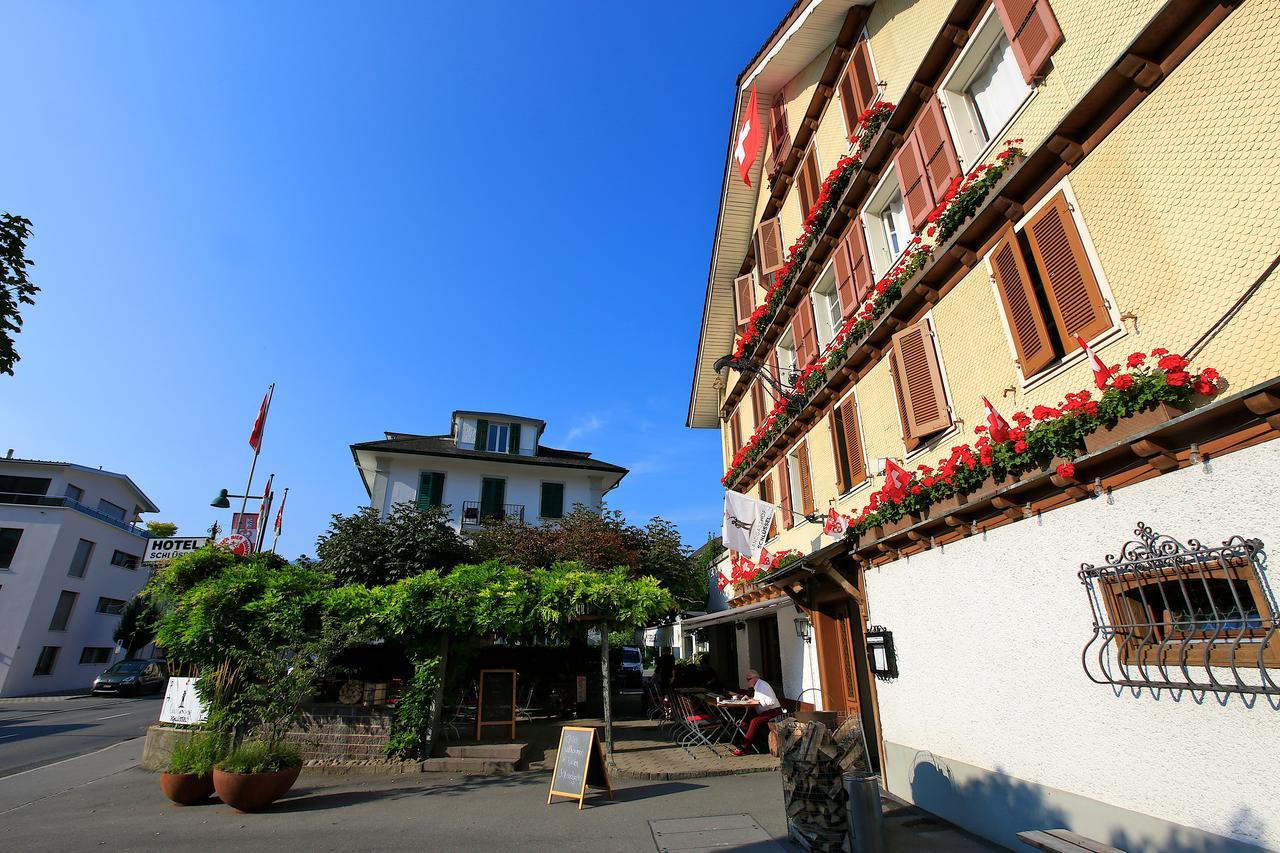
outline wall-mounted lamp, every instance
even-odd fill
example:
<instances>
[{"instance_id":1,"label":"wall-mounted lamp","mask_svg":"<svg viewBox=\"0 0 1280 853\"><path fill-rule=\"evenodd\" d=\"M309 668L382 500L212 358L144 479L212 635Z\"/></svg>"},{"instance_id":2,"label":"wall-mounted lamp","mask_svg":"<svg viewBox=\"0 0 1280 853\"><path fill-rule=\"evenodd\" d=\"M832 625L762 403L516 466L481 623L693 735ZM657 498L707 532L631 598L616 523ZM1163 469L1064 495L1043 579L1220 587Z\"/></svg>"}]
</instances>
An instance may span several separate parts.
<instances>
[{"instance_id":1,"label":"wall-mounted lamp","mask_svg":"<svg viewBox=\"0 0 1280 853\"><path fill-rule=\"evenodd\" d=\"M812 641L813 631L813 627L812 623L807 615L799 615L794 620L794 624L797 637L806 643Z\"/></svg>"},{"instance_id":2,"label":"wall-mounted lamp","mask_svg":"<svg viewBox=\"0 0 1280 853\"><path fill-rule=\"evenodd\" d=\"M740 631L747 629L747 623L744 621L735 622L735 629Z\"/></svg>"},{"instance_id":3,"label":"wall-mounted lamp","mask_svg":"<svg viewBox=\"0 0 1280 853\"><path fill-rule=\"evenodd\" d=\"M898 670L892 632L880 626L870 626L865 635L868 658L871 671L873 675L883 678L897 678Z\"/></svg>"}]
</instances>

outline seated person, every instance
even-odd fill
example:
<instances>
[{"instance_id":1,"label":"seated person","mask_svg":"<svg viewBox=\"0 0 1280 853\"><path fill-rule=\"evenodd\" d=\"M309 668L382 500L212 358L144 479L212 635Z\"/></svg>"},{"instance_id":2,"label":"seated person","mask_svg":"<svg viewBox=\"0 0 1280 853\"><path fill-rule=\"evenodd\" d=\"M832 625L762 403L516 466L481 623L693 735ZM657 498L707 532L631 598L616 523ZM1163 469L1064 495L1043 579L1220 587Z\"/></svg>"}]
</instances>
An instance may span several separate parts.
<instances>
[{"instance_id":1,"label":"seated person","mask_svg":"<svg viewBox=\"0 0 1280 853\"><path fill-rule=\"evenodd\" d=\"M759 751L759 743L766 737L768 721L782 714L782 708L773 688L753 670L748 670L746 674L748 687L752 690L756 703L755 710L748 723L741 745L731 753L736 756L746 755L748 747Z\"/></svg>"}]
</instances>

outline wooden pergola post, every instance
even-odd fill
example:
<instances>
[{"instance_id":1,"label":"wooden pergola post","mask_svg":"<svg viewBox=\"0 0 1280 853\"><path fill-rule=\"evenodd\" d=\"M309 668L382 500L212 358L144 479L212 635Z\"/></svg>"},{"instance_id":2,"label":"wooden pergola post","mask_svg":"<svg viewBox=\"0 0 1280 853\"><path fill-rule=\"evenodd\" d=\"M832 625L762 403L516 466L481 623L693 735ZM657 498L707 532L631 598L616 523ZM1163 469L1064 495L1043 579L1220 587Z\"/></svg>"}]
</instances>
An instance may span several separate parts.
<instances>
[{"instance_id":1,"label":"wooden pergola post","mask_svg":"<svg viewBox=\"0 0 1280 853\"><path fill-rule=\"evenodd\" d=\"M603 700L603 714L605 730L605 746L607 760L612 761L613 746L611 704L609 646L609 629L607 621L600 621L601 645L601 657Z\"/></svg>"}]
</instances>

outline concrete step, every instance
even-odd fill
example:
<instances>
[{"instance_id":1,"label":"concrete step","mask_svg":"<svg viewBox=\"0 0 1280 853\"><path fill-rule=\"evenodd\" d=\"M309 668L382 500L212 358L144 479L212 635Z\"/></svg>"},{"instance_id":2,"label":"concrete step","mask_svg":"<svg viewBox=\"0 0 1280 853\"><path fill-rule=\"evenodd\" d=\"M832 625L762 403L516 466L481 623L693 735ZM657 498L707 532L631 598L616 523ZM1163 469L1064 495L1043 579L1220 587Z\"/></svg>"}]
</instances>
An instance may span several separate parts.
<instances>
[{"instance_id":1,"label":"concrete step","mask_svg":"<svg viewBox=\"0 0 1280 853\"><path fill-rule=\"evenodd\" d=\"M445 757L452 758L481 759L502 762L510 762L518 765L524 760L528 745L524 743L510 743L506 744L472 745L446 746Z\"/></svg>"},{"instance_id":2,"label":"concrete step","mask_svg":"<svg viewBox=\"0 0 1280 853\"><path fill-rule=\"evenodd\" d=\"M423 772L443 772L460 773L467 775L506 776L518 771L517 762L465 757L444 757L424 760L421 768Z\"/></svg>"}]
</instances>

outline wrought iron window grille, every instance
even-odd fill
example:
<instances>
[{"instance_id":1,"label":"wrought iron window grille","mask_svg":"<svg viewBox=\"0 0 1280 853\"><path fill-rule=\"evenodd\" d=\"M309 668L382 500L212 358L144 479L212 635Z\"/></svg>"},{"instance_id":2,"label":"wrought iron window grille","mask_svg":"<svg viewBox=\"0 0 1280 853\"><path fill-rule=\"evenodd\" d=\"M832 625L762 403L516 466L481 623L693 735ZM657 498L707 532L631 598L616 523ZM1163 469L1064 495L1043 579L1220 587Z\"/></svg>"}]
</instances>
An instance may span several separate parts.
<instances>
[{"instance_id":1,"label":"wrought iron window grille","mask_svg":"<svg viewBox=\"0 0 1280 853\"><path fill-rule=\"evenodd\" d=\"M1094 619L1094 632L1081 654L1086 675L1096 683L1129 687L1280 696L1275 674L1280 668L1280 645L1276 600L1266 576L1266 558L1262 541L1233 536L1214 548L1192 539L1184 544L1139 522L1135 531L1138 539L1126 542L1118 555L1108 555L1104 565L1083 564L1078 574L1087 591Z\"/></svg>"}]
</instances>

